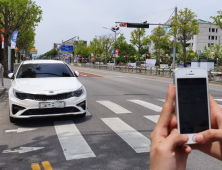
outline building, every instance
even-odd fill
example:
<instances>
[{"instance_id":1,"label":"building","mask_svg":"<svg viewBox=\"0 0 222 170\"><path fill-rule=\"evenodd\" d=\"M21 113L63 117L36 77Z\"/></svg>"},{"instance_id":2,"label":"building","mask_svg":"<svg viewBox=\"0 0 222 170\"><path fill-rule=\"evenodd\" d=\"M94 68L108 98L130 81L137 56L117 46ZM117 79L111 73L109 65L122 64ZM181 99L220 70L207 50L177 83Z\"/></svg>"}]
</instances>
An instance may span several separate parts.
<instances>
[{"instance_id":1,"label":"building","mask_svg":"<svg viewBox=\"0 0 222 170\"><path fill-rule=\"evenodd\" d=\"M221 29L217 26L210 22L198 19L199 28L199 32L200 31L198 35L194 35L189 41L188 40L186 46L192 45L193 46L193 50L198 52L203 51L205 46L207 47L211 47L209 46L218 43L216 44L221 44L222 38L222 29Z\"/></svg>"}]
</instances>

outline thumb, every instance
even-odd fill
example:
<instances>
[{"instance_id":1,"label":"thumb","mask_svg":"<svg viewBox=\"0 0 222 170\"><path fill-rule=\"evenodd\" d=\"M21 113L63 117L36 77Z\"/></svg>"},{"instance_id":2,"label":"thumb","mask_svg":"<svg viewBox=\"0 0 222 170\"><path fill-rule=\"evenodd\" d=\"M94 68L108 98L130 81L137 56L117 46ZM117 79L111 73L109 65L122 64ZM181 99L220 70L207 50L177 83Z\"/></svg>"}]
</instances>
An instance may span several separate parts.
<instances>
[{"instance_id":1,"label":"thumb","mask_svg":"<svg viewBox=\"0 0 222 170\"><path fill-rule=\"evenodd\" d=\"M211 129L200 133L195 136L195 138L196 142L201 143L208 143L218 141L222 142L222 129Z\"/></svg>"},{"instance_id":2,"label":"thumb","mask_svg":"<svg viewBox=\"0 0 222 170\"><path fill-rule=\"evenodd\" d=\"M165 143L168 147L170 147L171 150L174 150L175 147L178 146L185 144L188 140L190 138L186 135L180 134L179 133L177 129L173 129L168 137L166 138Z\"/></svg>"}]
</instances>

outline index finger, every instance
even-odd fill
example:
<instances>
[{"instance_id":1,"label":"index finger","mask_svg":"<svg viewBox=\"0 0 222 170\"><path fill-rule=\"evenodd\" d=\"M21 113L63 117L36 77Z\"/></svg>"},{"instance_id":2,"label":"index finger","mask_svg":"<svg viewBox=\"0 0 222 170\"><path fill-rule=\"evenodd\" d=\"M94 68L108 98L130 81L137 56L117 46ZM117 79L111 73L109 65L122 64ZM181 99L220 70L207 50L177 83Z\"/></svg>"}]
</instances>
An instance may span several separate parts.
<instances>
[{"instance_id":1,"label":"index finger","mask_svg":"<svg viewBox=\"0 0 222 170\"><path fill-rule=\"evenodd\" d=\"M167 95L165 103L161 112L161 114L156 126L156 130L159 131L161 131L161 135L166 136L164 137L168 136L169 132L168 133L169 129L169 125L170 121L172 118L172 116L174 108L174 104L173 104L175 100L175 95L176 95L174 86L175 85L171 84L169 86Z\"/></svg>"}]
</instances>

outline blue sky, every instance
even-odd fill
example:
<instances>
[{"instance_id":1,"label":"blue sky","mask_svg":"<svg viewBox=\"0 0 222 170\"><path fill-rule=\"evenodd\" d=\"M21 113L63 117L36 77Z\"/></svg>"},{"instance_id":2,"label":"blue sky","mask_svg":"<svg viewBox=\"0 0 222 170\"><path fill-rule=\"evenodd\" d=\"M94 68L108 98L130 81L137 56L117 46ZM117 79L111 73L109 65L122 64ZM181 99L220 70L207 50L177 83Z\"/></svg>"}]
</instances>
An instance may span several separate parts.
<instances>
[{"instance_id":1,"label":"blue sky","mask_svg":"<svg viewBox=\"0 0 222 170\"><path fill-rule=\"evenodd\" d=\"M79 36L81 40L85 40L89 43L94 37L112 33L112 31L101 27L105 27L109 28L115 25L116 21L140 23L146 21L149 23L163 23L167 21L175 8L176 5L179 10L187 7L197 14L199 19L211 21L210 16L215 16L218 10L222 10L222 0L172 0L168 1L164 0L114 0L110 1L104 0L35 0L37 5L41 6L43 13L43 19L36 29L35 46L38 51L38 55L43 54L53 48L53 43L60 43L64 40L70 39L75 36ZM131 28L121 28L121 33L123 33L129 43L130 38L130 34L133 29ZM148 36L155 26L151 26L146 32Z\"/></svg>"}]
</instances>

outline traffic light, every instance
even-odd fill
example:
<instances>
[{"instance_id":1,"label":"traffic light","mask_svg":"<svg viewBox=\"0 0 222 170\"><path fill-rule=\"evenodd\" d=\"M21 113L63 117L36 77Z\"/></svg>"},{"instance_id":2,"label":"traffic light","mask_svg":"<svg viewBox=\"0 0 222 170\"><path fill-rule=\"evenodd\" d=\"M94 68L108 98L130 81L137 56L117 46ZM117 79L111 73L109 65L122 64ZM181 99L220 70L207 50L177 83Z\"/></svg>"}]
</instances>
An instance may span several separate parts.
<instances>
[{"instance_id":1,"label":"traffic light","mask_svg":"<svg viewBox=\"0 0 222 170\"><path fill-rule=\"evenodd\" d=\"M149 24L143 23L127 23L127 27L130 28L149 28Z\"/></svg>"}]
</instances>

